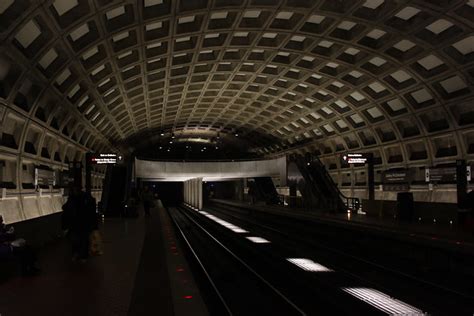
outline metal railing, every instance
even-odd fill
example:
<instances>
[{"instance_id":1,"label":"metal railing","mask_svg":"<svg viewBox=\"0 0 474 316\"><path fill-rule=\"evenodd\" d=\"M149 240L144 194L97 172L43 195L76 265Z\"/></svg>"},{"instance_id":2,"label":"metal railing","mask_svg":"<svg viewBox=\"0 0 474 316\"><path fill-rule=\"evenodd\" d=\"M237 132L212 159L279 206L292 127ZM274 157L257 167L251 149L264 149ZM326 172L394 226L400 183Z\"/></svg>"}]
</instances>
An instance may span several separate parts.
<instances>
[{"instance_id":1,"label":"metal railing","mask_svg":"<svg viewBox=\"0 0 474 316\"><path fill-rule=\"evenodd\" d=\"M312 164L313 168L315 167L319 169L319 173L322 177L322 179L325 183L327 188L335 193L336 197L337 195L343 203L347 210L349 210L352 212L357 212L360 207L360 202L359 198L345 196L341 191L327 171L324 165L317 156L311 156L311 161L305 161L304 156L295 156L294 160L297 164L300 169L302 168L306 169L307 173L311 174L310 168L308 168L308 163ZM334 201L336 208L341 208L340 202Z\"/></svg>"}]
</instances>

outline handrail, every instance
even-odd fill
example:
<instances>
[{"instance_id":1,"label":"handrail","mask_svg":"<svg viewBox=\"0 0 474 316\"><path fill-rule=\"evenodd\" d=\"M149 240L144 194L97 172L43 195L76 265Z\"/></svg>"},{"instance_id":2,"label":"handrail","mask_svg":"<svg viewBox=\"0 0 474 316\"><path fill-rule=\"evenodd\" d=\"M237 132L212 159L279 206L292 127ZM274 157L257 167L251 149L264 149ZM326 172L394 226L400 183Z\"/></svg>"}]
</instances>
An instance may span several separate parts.
<instances>
[{"instance_id":1,"label":"handrail","mask_svg":"<svg viewBox=\"0 0 474 316\"><path fill-rule=\"evenodd\" d=\"M331 199L330 192L334 190L328 186L326 180L325 182L323 178L324 186L317 185L313 186L311 185L312 190L317 190L317 194L320 198L326 202L326 207L332 208L335 207L339 207L333 203L336 201L332 198ZM312 173L308 167L307 163L301 155L294 155L294 161L297 165L303 177L307 179L308 183L313 183L318 181L313 178ZM328 195L325 192L321 191L321 187L324 187L325 189L330 191Z\"/></svg>"},{"instance_id":2,"label":"handrail","mask_svg":"<svg viewBox=\"0 0 474 316\"><path fill-rule=\"evenodd\" d=\"M325 168L324 164L321 161L318 156L311 156L311 162L315 162L319 168L320 168L325 172L320 172L325 176L323 176L328 188L337 194L346 206L348 210L353 211L358 211L360 207L360 199L356 197L348 197L344 195L334 181ZM296 158L297 161L298 159L302 162L302 166L306 167L303 160L303 156L299 155Z\"/></svg>"},{"instance_id":3,"label":"handrail","mask_svg":"<svg viewBox=\"0 0 474 316\"><path fill-rule=\"evenodd\" d=\"M325 174L325 178L329 181L331 182L332 186L343 200L345 200L345 203L348 209L352 211L358 211L360 207L360 199L356 197L349 197L343 194L339 188L330 175L329 175L326 170ZM314 155L313 159L317 160L318 164L322 167L325 168L319 157L315 156Z\"/></svg>"}]
</instances>

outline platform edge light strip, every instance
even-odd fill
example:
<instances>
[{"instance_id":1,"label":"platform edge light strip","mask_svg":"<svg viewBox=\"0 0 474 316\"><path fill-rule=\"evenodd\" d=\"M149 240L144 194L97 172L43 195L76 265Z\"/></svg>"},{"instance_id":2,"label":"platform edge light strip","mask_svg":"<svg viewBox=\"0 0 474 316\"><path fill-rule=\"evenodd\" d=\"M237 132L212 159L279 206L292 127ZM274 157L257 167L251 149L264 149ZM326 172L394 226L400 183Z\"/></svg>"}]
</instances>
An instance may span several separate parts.
<instances>
[{"instance_id":1,"label":"platform edge light strip","mask_svg":"<svg viewBox=\"0 0 474 316\"><path fill-rule=\"evenodd\" d=\"M391 297L384 293L377 290L371 288L357 287L345 287L341 290L365 302L386 313L390 315L427 315L423 311L417 308L406 303Z\"/></svg>"},{"instance_id":2,"label":"platform edge light strip","mask_svg":"<svg viewBox=\"0 0 474 316\"><path fill-rule=\"evenodd\" d=\"M253 236L249 236L245 238L255 243L261 243L259 244L266 243L270 243L270 241L265 239L261 237Z\"/></svg>"},{"instance_id":3,"label":"platform edge light strip","mask_svg":"<svg viewBox=\"0 0 474 316\"><path fill-rule=\"evenodd\" d=\"M315 272L332 272L334 271L312 260L304 258L287 258L286 260L291 263L306 271Z\"/></svg>"},{"instance_id":4,"label":"platform edge light strip","mask_svg":"<svg viewBox=\"0 0 474 316\"><path fill-rule=\"evenodd\" d=\"M187 204L184 204L189 207L190 207L197 212L203 215L221 225L231 230L236 233L247 233L249 232L237 226L219 218L207 212L203 211L199 211L198 209L191 206Z\"/></svg>"}]
</instances>

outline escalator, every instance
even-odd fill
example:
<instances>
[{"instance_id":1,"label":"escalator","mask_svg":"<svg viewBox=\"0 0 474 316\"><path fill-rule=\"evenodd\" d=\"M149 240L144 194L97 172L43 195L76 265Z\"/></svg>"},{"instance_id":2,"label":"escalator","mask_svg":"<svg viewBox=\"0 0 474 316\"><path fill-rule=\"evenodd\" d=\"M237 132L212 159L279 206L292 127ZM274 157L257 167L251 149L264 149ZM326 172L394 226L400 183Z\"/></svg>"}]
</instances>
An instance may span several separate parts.
<instances>
[{"instance_id":1,"label":"escalator","mask_svg":"<svg viewBox=\"0 0 474 316\"><path fill-rule=\"evenodd\" d=\"M289 184L297 187L303 198L305 206L323 210L328 210L332 212L344 212L348 209L356 211L359 206L358 199L345 197L338 188L327 171L325 167L317 157L294 155L289 158L288 167L288 176Z\"/></svg>"},{"instance_id":2,"label":"escalator","mask_svg":"<svg viewBox=\"0 0 474 316\"><path fill-rule=\"evenodd\" d=\"M266 201L264 202L268 205L273 205L280 204L280 199L277 191L271 177L255 177L254 180L257 193L261 200Z\"/></svg>"}]
</instances>

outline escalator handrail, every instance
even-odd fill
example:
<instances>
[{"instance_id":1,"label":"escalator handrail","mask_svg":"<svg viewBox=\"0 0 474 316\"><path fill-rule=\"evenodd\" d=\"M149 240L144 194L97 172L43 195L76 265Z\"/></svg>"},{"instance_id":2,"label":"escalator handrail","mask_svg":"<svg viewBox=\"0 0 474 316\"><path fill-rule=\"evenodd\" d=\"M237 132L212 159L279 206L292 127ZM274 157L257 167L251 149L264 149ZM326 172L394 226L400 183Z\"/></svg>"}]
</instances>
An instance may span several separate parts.
<instances>
[{"instance_id":1,"label":"escalator handrail","mask_svg":"<svg viewBox=\"0 0 474 316\"><path fill-rule=\"evenodd\" d=\"M295 157L297 158L293 161L297 164L299 170L305 172L301 172L301 173L304 178L307 178L311 181L308 181L314 183L316 182L313 178L306 165L306 164L301 157ZM322 198L329 207L334 201L334 199L330 198L331 197L327 195L322 192L319 185L312 186L311 184L310 188L317 191L316 194Z\"/></svg>"},{"instance_id":2,"label":"escalator handrail","mask_svg":"<svg viewBox=\"0 0 474 316\"><path fill-rule=\"evenodd\" d=\"M312 156L312 162L315 161L322 172L324 180L326 183L328 188L338 195L344 204L350 209L356 211L359 209L360 203L360 199L355 197L348 197L343 194L332 178L327 171L324 165L317 156ZM302 156L297 156L295 160L298 166L303 168L308 169L306 165Z\"/></svg>"},{"instance_id":3,"label":"escalator handrail","mask_svg":"<svg viewBox=\"0 0 474 316\"><path fill-rule=\"evenodd\" d=\"M351 205L354 206L355 204L355 209L353 210L357 211L359 209L360 205L360 199L356 197L349 197L343 194L332 178L329 174L319 158L319 157L316 156L312 158L317 161L318 165L323 168L324 168L325 172L324 172L326 180L330 182L333 188L339 195L342 199L346 201L346 205L350 206L349 205L349 201L351 201Z\"/></svg>"}]
</instances>

